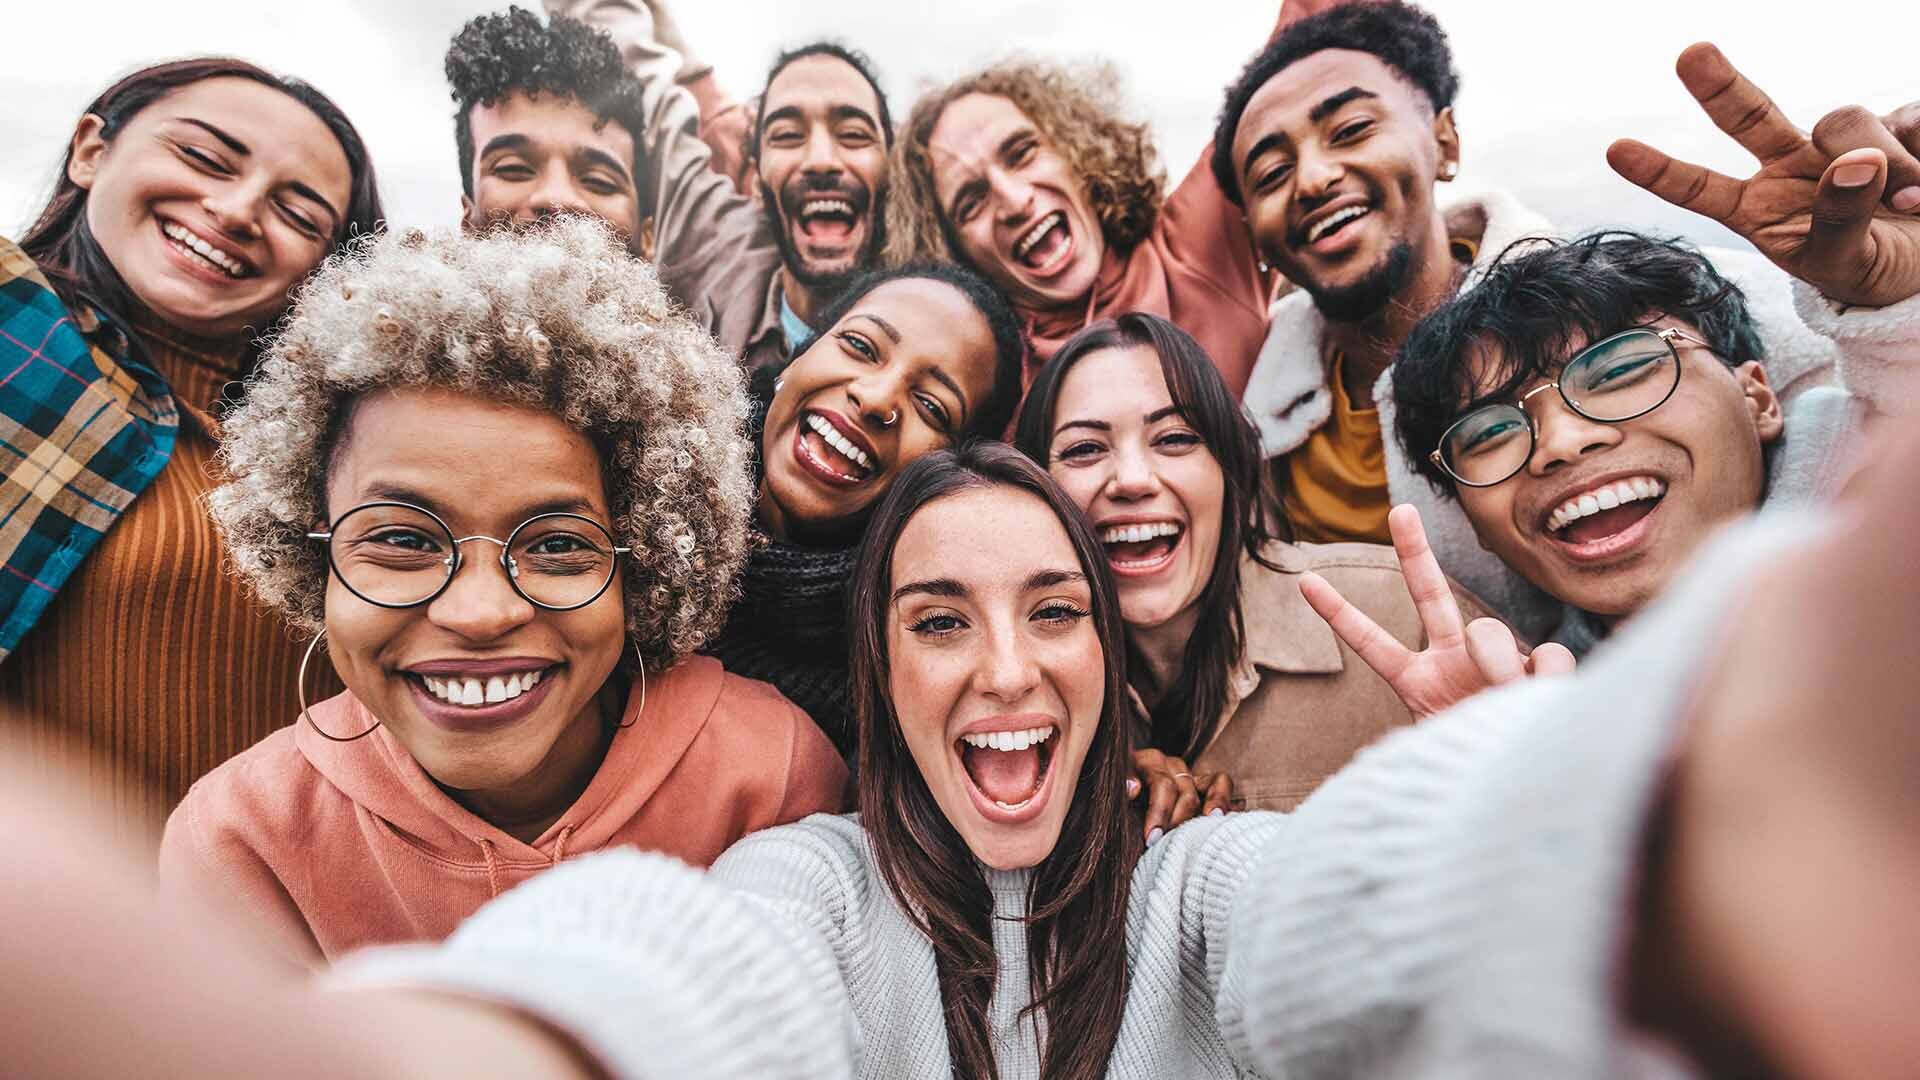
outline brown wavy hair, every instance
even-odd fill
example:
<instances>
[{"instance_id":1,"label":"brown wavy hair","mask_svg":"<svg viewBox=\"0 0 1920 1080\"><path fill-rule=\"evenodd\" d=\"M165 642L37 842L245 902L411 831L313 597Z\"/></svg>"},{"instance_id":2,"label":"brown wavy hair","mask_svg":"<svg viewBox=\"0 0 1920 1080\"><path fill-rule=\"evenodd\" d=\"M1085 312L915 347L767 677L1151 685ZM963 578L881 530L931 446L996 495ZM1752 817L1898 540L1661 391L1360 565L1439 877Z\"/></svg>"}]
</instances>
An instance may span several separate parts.
<instances>
[{"instance_id":1,"label":"brown wavy hair","mask_svg":"<svg viewBox=\"0 0 1920 1080\"><path fill-rule=\"evenodd\" d=\"M964 261L938 198L928 146L933 131L947 107L965 95L980 93L1004 97L1021 110L1081 178L1108 247L1121 255L1130 251L1150 233L1164 198L1165 177L1147 124L1123 119L1118 74L1109 64L1066 65L1014 57L929 92L916 101L894 150L892 194L887 209L887 262Z\"/></svg>"},{"instance_id":2,"label":"brown wavy hair","mask_svg":"<svg viewBox=\"0 0 1920 1080\"><path fill-rule=\"evenodd\" d=\"M1122 793L1131 762L1123 625L1104 550L1076 506L1040 467L1005 443L979 441L924 456L902 472L875 511L852 578L849 612L852 698L859 729L859 810L882 878L895 899L933 945L954 1076L990 1080L998 1076L987 1017L998 969L991 932L995 903L977 860L936 802L907 747L889 693L889 670L885 639L894 547L911 518L926 505L964 491L1001 487L1030 493L1047 504L1067 534L1091 588L1093 618L1105 661L1105 694L1099 721L1058 841L1029 879L1027 928L1030 1003L1024 1011L1045 1010L1047 1035L1040 1074L1054 1080L1097 1080L1105 1075L1123 1016L1128 989L1128 955L1124 943L1131 872L1144 848Z\"/></svg>"}]
</instances>

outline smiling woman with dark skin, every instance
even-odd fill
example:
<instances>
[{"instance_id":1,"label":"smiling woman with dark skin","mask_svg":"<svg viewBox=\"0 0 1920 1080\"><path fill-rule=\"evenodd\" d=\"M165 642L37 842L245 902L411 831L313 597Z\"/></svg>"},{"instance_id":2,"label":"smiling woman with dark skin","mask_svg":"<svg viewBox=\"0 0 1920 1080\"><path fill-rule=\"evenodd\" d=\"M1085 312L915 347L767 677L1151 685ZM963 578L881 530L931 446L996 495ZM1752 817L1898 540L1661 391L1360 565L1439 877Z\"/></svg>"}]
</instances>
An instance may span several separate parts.
<instances>
[{"instance_id":1,"label":"smiling woman with dark skin","mask_svg":"<svg viewBox=\"0 0 1920 1080\"><path fill-rule=\"evenodd\" d=\"M313 963L360 945L441 938L490 897L570 856L617 845L663 850L696 865L709 862L745 832L842 806L846 770L821 732L780 695L692 654L719 626L744 554L751 495L740 428L747 407L732 360L671 306L649 268L629 258L601 222L577 218L535 233L391 238L329 263L303 299L229 424L225 460L233 479L210 499L242 577L313 639L307 659L336 669L347 692L310 705L305 688L282 709L298 719L197 783L169 821L161 855L163 885L238 905L296 959Z\"/></svg>"},{"instance_id":2,"label":"smiling woman with dark skin","mask_svg":"<svg viewBox=\"0 0 1920 1080\"><path fill-rule=\"evenodd\" d=\"M1012 311L998 291L975 274L954 266L919 266L868 274L825 313L824 330L775 377L768 371L753 375L759 489L756 518L765 539L750 556L741 581L743 594L711 650L733 672L768 681L808 711L851 762L855 744L847 691L844 583L870 511L908 463L967 436L996 435L1006 428L1017 402L1024 341Z\"/></svg>"},{"instance_id":3,"label":"smiling woman with dark skin","mask_svg":"<svg viewBox=\"0 0 1920 1080\"><path fill-rule=\"evenodd\" d=\"M0 543L0 699L51 739L75 738L109 752L118 798L174 802L198 775L280 725L298 667L299 651L281 621L254 608L222 568L227 556L200 503L218 477L214 462L224 401L253 366L257 337L274 329L293 291L338 244L377 227L381 214L371 163L354 127L319 91L237 60L209 57L136 71L99 95L76 123L54 194L18 246L0 239L0 368L0 458L9 522Z\"/></svg>"}]
</instances>

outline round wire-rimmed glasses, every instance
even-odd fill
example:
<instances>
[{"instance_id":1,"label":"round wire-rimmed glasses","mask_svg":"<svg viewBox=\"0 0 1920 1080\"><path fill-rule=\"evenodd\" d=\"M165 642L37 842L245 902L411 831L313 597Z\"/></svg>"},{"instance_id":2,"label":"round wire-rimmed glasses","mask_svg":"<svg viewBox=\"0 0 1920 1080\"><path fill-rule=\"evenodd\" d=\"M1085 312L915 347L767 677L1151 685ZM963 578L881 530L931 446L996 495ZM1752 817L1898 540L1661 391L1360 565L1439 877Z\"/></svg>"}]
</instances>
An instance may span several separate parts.
<instances>
[{"instance_id":1,"label":"round wire-rimmed glasses","mask_svg":"<svg viewBox=\"0 0 1920 1080\"><path fill-rule=\"evenodd\" d=\"M1592 421L1617 424L1643 416L1665 403L1677 388L1681 370L1675 340L1706 344L1678 329L1641 327L1619 332L1590 345L1572 357L1552 384L1535 387L1515 401L1484 405L1465 413L1448 426L1429 459L1464 487L1492 487L1523 470L1535 447L1538 429L1524 406L1528 400L1552 387L1573 412Z\"/></svg>"},{"instance_id":2,"label":"round wire-rimmed glasses","mask_svg":"<svg viewBox=\"0 0 1920 1080\"><path fill-rule=\"evenodd\" d=\"M530 603L545 610L566 611L583 607L596 601L612 583L616 557L633 549L616 545L607 527L586 516L570 513L541 513L522 522L503 540L481 534L457 538L440 517L421 507L398 501L374 501L355 506L337 517L328 530L306 533L308 539L325 542L332 571L353 594L372 605L396 609L416 606L437 598L452 581L462 563L462 545L483 540L501 546L500 562L514 591Z\"/></svg>"}]
</instances>

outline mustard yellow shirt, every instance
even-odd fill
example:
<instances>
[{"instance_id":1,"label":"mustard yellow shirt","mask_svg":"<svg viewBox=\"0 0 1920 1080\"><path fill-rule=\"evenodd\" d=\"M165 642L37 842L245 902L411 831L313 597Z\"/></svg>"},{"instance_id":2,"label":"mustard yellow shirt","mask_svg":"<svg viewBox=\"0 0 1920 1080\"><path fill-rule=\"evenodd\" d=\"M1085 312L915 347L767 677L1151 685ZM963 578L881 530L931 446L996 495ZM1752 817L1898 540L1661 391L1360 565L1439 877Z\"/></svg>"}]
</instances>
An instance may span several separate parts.
<instances>
[{"instance_id":1,"label":"mustard yellow shirt","mask_svg":"<svg viewBox=\"0 0 1920 1080\"><path fill-rule=\"evenodd\" d=\"M1387 521L1390 501L1378 409L1356 409L1346 392L1342 370L1345 356L1336 351L1331 362L1328 382L1332 398L1329 419L1285 459L1283 505L1296 541L1320 543L1347 541L1390 543Z\"/></svg>"}]
</instances>

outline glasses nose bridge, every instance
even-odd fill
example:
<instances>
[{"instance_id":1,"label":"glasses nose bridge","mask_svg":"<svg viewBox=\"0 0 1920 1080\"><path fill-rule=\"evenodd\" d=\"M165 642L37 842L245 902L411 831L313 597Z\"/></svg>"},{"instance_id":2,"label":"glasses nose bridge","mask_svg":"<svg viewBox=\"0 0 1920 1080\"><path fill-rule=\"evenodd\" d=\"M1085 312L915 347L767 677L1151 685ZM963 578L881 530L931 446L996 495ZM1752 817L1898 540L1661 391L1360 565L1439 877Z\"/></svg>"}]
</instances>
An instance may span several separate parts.
<instances>
[{"instance_id":1,"label":"glasses nose bridge","mask_svg":"<svg viewBox=\"0 0 1920 1080\"><path fill-rule=\"evenodd\" d=\"M462 546L471 541L486 541L498 545L501 549L499 562L507 572L509 579L517 581L519 573L518 563L510 557L509 541L482 534L474 534L453 539L448 562L449 567L448 576L449 582L458 572L462 561L459 556Z\"/></svg>"}]
</instances>

